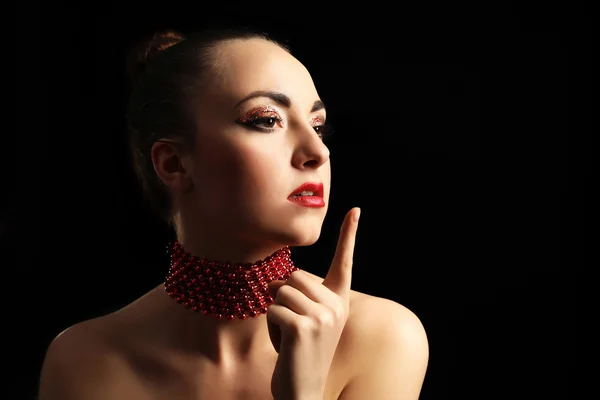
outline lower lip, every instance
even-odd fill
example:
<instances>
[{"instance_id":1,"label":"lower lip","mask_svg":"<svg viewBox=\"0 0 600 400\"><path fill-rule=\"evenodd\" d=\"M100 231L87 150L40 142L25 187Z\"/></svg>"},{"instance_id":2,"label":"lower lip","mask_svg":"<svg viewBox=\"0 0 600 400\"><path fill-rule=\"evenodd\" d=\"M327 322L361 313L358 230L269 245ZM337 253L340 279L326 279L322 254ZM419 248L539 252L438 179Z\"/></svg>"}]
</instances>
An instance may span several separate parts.
<instances>
[{"instance_id":1,"label":"lower lip","mask_svg":"<svg viewBox=\"0 0 600 400\"><path fill-rule=\"evenodd\" d=\"M325 203L322 197L316 196L300 196L296 197L291 197L287 199L290 201L298 205L306 207L324 207Z\"/></svg>"}]
</instances>

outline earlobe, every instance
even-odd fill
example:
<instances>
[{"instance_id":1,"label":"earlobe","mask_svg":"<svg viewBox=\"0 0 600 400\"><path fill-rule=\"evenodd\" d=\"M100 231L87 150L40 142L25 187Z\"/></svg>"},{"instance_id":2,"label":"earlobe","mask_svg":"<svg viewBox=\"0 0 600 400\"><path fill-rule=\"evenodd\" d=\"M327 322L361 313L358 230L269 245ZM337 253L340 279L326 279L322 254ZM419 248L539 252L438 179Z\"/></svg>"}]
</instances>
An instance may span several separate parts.
<instances>
[{"instance_id":1,"label":"earlobe","mask_svg":"<svg viewBox=\"0 0 600 400\"><path fill-rule=\"evenodd\" d=\"M170 187L175 190L181 192L186 192L191 188L192 184L191 185L191 180L188 174L184 170L179 173L175 174L171 184Z\"/></svg>"}]
</instances>

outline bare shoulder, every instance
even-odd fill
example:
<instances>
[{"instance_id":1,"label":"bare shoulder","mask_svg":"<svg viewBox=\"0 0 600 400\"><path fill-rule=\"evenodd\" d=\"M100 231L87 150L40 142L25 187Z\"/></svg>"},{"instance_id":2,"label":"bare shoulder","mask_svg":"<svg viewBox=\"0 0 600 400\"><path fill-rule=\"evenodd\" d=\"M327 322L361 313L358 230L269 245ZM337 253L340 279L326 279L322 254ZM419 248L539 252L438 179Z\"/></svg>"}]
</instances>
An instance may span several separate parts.
<instances>
[{"instance_id":1,"label":"bare shoulder","mask_svg":"<svg viewBox=\"0 0 600 400\"><path fill-rule=\"evenodd\" d=\"M64 330L53 339L46 351L40 375L39 390L39 400L70 399L90 400L111 398L116 399L124 398L132 389L130 385L126 388L121 383L126 381L129 372L122 356L110 340L111 316L104 316L75 324ZM112 379L117 376L121 378Z\"/></svg>"},{"instance_id":2,"label":"bare shoulder","mask_svg":"<svg viewBox=\"0 0 600 400\"><path fill-rule=\"evenodd\" d=\"M392 399L397 400L418 400L429 361L429 346L426 332L420 319L415 313L403 305L392 300L351 290L350 299L350 314L338 345L335 361L338 379L343 381L343 389L340 395L335 397L339 400L361 400L367 398L374 400ZM324 278L308 273L321 283Z\"/></svg>"},{"instance_id":3,"label":"bare shoulder","mask_svg":"<svg viewBox=\"0 0 600 400\"><path fill-rule=\"evenodd\" d=\"M369 398L373 400L381 399L412 400L418 399L427 369L429 354L428 340L423 324L416 314L406 307L392 300L352 291L349 318L342 338L344 350L348 355L348 365L352 366L348 376L348 381L339 399L348 400Z\"/></svg>"},{"instance_id":4,"label":"bare shoulder","mask_svg":"<svg viewBox=\"0 0 600 400\"><path fill-rule=\"evenodd\" d=\"M401 304L392 300L363 293L355 290L351 290L350 299L350 313L344 335L357 339L365 348L365 339L372 339L388 339L394 341L418 341L422 344L427 344L427 339L424 327L417 315L409 309ZM325 278L305 271L317 281L322 282Z\"/></svg>"},{"instance_id":5,"label":"bare shoulder","mask_svg":"<svg viewBox=\"0 0 600 400\"><path fill-rule=\"evenodd\" d=\"M354 335L361 339L361 348L370 342L365 339L378 339L377 342L388 344L402 344L406 345L427 344L427 336L422 322L415 313L403 305L392 300L355 291L352 291L351 297L350 314L348 321L348 334ZM393 343L385 343L389 340Z\"/></svg>"}]
</instances>

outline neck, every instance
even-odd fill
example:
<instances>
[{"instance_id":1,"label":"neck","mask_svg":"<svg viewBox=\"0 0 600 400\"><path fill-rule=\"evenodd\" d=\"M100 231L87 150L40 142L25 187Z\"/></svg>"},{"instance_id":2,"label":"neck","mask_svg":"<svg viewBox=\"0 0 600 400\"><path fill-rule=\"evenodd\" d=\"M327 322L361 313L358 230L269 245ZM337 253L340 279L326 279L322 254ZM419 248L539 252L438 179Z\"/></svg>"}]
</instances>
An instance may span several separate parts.
<instances>
[{"instance_id":1,"label":"neck","mask_svg":"<svg viewBox=\"0 0 600 400\"><path fill-rule=\"evenodd\" d=\"M168 339L172 346L184 352L187 356L191 355L200 354L216 365L223 366L235 365L254 358L274 353L274 348L270 341L267 323L267 316L263 313L254 318L227 320L218 320L200 315L185 308L165 295L164 300L164 317L160 323L166 330ZM160 290L164 295L164 286Z\"/></svg>"},{"instance_id":2,"label":"neck","mask_svg":"<svg viewBox=\"0 0 600 400\"><path fill-rule=\"evenodd\" d=\"M254 263L267 257L286 245L281 242L273 242L271 237L260 236L256 229L237 228L232 230L231 225L219 223L204 216L200 217L187 210L185 219L179 212L175 216L175 231L178 242L190 253L195 256L212 260L227 261L237 263ZM244 230L252 231L252 234L241 235ZM212 227L206 230L208 226Z\"/></svg>"},{"instance_id":3,"label":"neck","mask_svg":"<svg viewBox=\"0 0 600 400\"><path fill-rule=\"evenodd\" d=\"M171 307L178 322L171 326L178 331L181 340L199 343L208 356L216 361L226 362L231 359L247 358L255 351L262 352L272 346L269 339L266 318L267 307L274 301L267 292L267 284L274 280L286 280L293 271L298 269L293 265L289 248L285 247L275 251L265 257L250 263L248 258L238 259L234 262L209 258L203 254L190 251L179 242L174 241L167 248L171 258L170 269L164 284L164 288L171 298Z\"/></svg>"}]
</instances>

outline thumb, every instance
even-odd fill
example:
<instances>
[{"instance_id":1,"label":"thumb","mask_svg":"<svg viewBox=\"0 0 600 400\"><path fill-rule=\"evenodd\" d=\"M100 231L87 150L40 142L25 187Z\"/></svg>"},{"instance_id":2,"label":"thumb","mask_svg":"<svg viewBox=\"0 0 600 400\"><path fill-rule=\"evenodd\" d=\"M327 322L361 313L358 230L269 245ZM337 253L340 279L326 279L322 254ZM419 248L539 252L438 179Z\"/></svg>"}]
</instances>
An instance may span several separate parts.
<instances>
[{"instance_id":1,"label":"thumb","mask_svg":"<svg viewBox=\"0 0 600 400\"><path fill-rule=\"evenodd\" d=\"M355 241L358 224L358 220L360 215L360 208L355 207L346 214L341 228L336 250L332 263L323 283L328 288L339 295L348 298L350 292Z\"/></svg>"}]
</instances>

